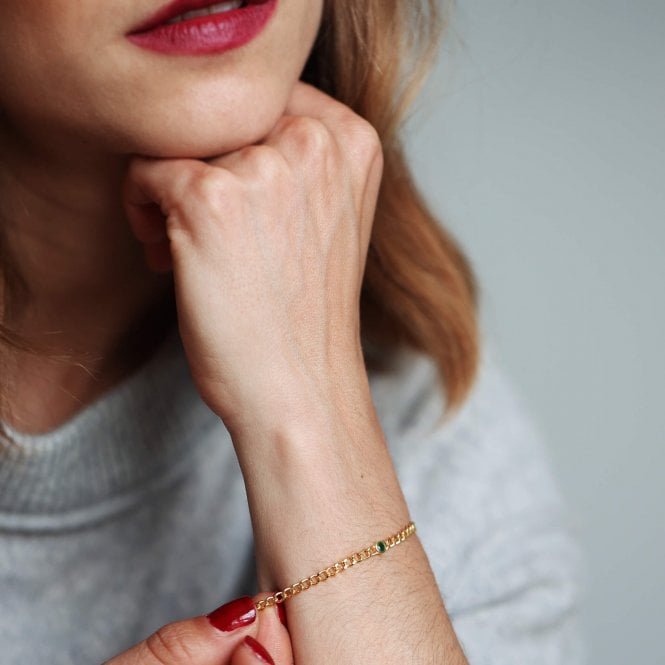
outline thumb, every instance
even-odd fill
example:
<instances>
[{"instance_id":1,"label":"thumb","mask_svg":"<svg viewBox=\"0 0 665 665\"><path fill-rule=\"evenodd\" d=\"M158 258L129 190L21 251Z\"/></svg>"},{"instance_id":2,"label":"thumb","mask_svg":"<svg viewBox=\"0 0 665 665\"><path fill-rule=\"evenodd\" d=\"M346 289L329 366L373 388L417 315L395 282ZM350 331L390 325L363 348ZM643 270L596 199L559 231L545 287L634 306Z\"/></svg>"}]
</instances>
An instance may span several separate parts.
<instances>
[{"instance_id":1,"label":"thumb","mask_svg":"<svg viewBox=\"0 0 665 665\"><path fill-rule=\"evenodd\" d=\"M216 665L229 662L235 649L248 635L256 637L258 629L257 615L253 599L249 597L242 597L226 604L207 615L169 624L159 629L145 640L104 664L107 665Z\"/></svg>"},{"instance_id":2,"label":"thumb","mask_svg":"<svg viewBox=\"0 0 665 665\"><path fill-rule=\"evenodd\" d=\"M266 608L262 613L258 633L255 640L254 636L248 635L235 650L230 661L230 665L276 665L293 665L293 658L292 647L289 633L286 627L286 620L283 605ZM270 594L262 593L254 597L255 602Z\"/></svg>"}]
</instances>

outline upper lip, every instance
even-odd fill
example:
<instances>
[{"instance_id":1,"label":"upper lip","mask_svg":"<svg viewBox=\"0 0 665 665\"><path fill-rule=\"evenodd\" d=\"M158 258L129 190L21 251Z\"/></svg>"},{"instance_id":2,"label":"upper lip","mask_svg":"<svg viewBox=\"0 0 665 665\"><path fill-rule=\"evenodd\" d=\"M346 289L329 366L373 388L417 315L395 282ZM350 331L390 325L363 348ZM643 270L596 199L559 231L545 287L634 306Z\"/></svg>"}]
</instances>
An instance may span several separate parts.
<instances>
[{"instance_id":1,"label":"upper lip","mask_svg":"<svg viewBox=\"0 0 665 665\"><path fill-rule=\"evenodd\" d=\"M163 7L141 24L131 30L129 34L144 32L151 30L175 17L190 11L210 6L220 1L218 0L174 0ZM250 0L248 4L252 4L254 0Z\"/></svg>"}]
</instances>

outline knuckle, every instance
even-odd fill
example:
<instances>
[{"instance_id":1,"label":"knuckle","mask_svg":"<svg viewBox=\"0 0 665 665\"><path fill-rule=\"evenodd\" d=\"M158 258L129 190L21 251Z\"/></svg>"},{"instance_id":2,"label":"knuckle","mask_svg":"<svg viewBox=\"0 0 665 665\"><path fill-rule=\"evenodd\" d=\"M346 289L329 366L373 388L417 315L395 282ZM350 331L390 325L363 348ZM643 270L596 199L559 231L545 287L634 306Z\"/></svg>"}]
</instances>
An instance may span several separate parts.
<instances>
[{"instance_id":1,"label":"knuckle","mask_svg":"<svg viewBox=\"0 0 665 665\"><path fill-rule=\"evenodd\" d=\"M213 203L217 201L225 187L227 178L223 170L213 167L208 167L191 176L188 188L188 195L192 197L199 203Z\"/></svg>"},{"instance_id":2,"label":"knuckle","mask_svg":"<svg viewBox=\"0 0 665 665\"><path fill-rule=\"evenodd\" d=\"M252 157L254 161L254 171L258 176L261 181L274 183L282 180L289 170L285 159L279 151L269 146L258 146L252 152Z\"/></svg>"},{"instance_id":3,"label":"knuckle","mask_svg":"<svg viewBox=\"0 0 665 665\"><path fill-rule=\"evenodd\" d=\"M188 665L196 662L196 652L194 636L186 627L176 623L164 626L147 638L145 642L145 651L151 665Z\"/></svg>"},{"instance_id":4,"label":"knuckle","mask_svg":"<svg viewBox=\"0 0 665 665\"><path fill-rule=\"evenodd\" d=\"M279 151L267 146L260 146L254 154L256 161L257 168L263 177L268 180L274 180L284 173L286 164L282 156Z\"/></svg>"},{"instance_id":5,"label":"knuckle","mask_svg":"<svg viewBox=\"0 0 665 665\"><path fill-rule=\"evenodd\" d=\"M332 141L332 135L324 123L314 118L302 116L295 116L288 119L286 129L292 141L294 141L299 149L307 153L316 153L328 147Z\"/></svg>"}]
</instances>

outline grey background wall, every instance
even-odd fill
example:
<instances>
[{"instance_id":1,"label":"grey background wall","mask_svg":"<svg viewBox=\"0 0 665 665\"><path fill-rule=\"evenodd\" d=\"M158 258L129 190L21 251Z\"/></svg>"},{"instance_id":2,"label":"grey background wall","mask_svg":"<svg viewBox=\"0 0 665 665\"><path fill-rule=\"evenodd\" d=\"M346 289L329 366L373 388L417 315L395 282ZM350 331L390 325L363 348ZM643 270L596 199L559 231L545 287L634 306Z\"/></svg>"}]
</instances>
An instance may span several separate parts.
<instances>
[{"instance_id":1,"label":"grey background wall","mask_svg":"<svg viewBox=\"0 0 665 665\"><path fill-rule=\"evenodd\" d=\"M665 3L661 0L512 0L458 0L440 62L419 103L420 110L408 124L409 152L417 175L431 203L471 256L483 288L483 328L495 339L498 352L541 427L589 560L590 578L583 614L593 664L661 663L665 592L665 295Z\"/></svg>"}]
</instances>

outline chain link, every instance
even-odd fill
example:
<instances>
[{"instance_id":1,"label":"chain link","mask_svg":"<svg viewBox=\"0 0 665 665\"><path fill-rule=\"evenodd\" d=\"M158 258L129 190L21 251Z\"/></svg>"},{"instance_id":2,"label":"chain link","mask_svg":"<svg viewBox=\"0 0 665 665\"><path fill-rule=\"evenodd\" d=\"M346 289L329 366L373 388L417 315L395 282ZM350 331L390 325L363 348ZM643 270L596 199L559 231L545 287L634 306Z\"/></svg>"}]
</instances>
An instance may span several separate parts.
<instances>
[{"instance_id":1,"label":"chain link","mask_svg":"<svg viewBox=\"0 0 665 665\"><path fill-rule=\"evenodd\" d=\"M284 602L288 599L332 577L371 557L382 554L405 540L416 532L415 524L411 522L398 532L383 540L378 541L369 546L342 559L315 574L303 579L284 589L255 603L256 610L261 611L267 608Z\"/></svg>"}]
</instances>

